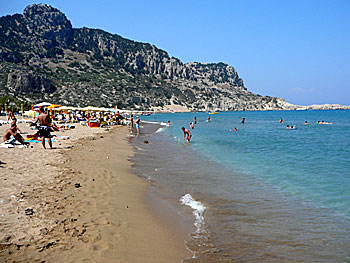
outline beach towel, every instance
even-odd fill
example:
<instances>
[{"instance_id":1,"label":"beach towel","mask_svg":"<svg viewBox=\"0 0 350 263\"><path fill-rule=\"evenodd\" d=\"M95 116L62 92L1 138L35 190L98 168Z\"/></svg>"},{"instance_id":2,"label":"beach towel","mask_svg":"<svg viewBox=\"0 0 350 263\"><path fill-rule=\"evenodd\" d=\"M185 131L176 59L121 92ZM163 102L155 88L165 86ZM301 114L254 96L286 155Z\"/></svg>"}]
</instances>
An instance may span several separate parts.
<instances>
[{"instance_id":1,"label":"beach towel","mask_svg":"<svg viewBox=\"0 0 350 263\"><path fill-rule=\"evenodd\" d=\"M2 148L13 148L16 147L12 144L9 144L1 143L0 146Z\"/></svg>"}]
</instances>

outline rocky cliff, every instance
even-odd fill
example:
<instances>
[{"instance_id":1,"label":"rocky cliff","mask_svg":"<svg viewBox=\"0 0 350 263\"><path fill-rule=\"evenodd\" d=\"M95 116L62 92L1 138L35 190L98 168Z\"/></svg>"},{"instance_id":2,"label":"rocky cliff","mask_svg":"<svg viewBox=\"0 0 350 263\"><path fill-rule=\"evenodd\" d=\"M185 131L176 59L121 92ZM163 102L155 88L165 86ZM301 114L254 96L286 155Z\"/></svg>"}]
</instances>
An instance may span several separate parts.
<instances>
[{"instance_id":1,"label":"rocky cliff","mask_svg":"<svg viewBox=\"0 0 350 263\"><path fill-rule=\"evenodd\" d=\"M121 108L150 109L164 109L175 108L183 110L254 110L295 109L294 105L290 104L279 98L257 95L247 91L242 80L233 67L223 63L182 63L179 59L171 57L164 51L150 44L132 41L115 34L111 34L102 30L85 28L73 29L71 23L63 13L48 5L40 4L28 6L22 14L17 14L0 18L0 95L11 95L34 103L43 100L47 100L58 103L80 106L92 105L110 107L116 105Z\"/></svg>"}]
</instances>

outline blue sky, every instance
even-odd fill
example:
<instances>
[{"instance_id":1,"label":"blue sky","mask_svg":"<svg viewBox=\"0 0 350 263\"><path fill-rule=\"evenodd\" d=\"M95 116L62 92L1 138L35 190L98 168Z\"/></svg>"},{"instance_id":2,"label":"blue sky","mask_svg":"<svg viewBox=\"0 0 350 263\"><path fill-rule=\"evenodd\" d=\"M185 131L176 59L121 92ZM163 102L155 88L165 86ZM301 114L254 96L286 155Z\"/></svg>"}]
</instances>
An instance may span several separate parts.
<instances>
[{"instance_id":1,"label":"blue sky","mask_svg":"<svg viewBox=\"0 0 350 263\"><path fill-rule=\"evenodd\" d=\"M292 103L301 105L331 103L350 104L350 0L305 0L281 0L277 1L251 0L186 0L168 1L164 0L150 1L132 0L128 1L110 0L101 1L61 0L48 0L44 2L59 9L66 14L76 28L84 27L99 28L136 41L151 43L168 52L170 56L176 57L185 63L193 61L202 62L225 62L234 67L242 78L248 90L258 94L281 97ZM24 0L0 0L0 15L22 13L27 5L40 2Z\"/></svg>"}]
</instances>

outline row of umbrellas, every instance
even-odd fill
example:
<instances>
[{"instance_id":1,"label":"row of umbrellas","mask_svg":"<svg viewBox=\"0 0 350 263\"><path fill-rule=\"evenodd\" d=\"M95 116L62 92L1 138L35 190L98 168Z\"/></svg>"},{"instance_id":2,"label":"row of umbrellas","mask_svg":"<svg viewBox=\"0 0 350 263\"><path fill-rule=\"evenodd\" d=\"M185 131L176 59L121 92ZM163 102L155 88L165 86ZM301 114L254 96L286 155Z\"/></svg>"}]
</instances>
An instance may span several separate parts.
<instances>
[{"instance_id":1,"label":"row of umbrellas","mask_svg":"<svg viewBox=\"0 0 350 263\"><path fill-rule=\"evenodd\" d=\"M52 104L47 102L43 102L33 106L33 108L46 107L49 109L60 111L63 110L74 110L93 111L116 111L112 108L96 107L92 106L84 107L82 108L70 106L65 106L54 104Z\"/></svg>"},{"instance_id":2,"label":"row of umbrellas","mask_svg":"<svg viewBox=\"0 0 350 263\"><path fill-rule=\"evenodd\" d=\"M104 112L111 111L109 112L116 111L116 109L112 108L97 107L91 106L81 108L77 107L69 106L65 106L54 104L52 104L47 102L43 102L33 106L34 109L36 109L40 107L45 107L54 111L67 111L72 110L89 111ZM31 117L34 117L36 113L36 111L32 110L28 111L24 111L23 115ZM126 110L120 110L120 112L125 113L131 112L132 111Z\"/></svg>"}]
</instances>

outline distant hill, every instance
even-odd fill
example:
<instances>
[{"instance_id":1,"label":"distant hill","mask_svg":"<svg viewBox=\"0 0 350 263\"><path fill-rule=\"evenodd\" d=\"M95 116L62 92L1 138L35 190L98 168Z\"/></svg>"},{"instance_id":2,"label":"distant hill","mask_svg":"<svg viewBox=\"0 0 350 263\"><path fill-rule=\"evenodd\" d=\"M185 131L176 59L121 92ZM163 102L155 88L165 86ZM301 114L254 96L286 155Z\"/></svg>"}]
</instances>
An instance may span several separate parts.
<instances>
[{"instance_id":1,"label":"distant hill","mask_svg":"<svg viewBox=\"0 0 350 263\"><path fill-rule=\"evenodd\" d=\"M12 96L19 99L35 103L43 100L66 105L83 106L91 105L111 107L116 105L120 108L131 108L143 110L150 109L172 109L184 111L191 110L199 111L224 110L260 110L293 109L297 107L279 98L257 95L247 91L242 80L233 67L223 63L183 63L177 58L169 57L168 53L150 44L137 42L98 29L80 28L73 28L71 23L64 14L57 9L45 4L27 6L22 14L9 15L0 18L0 96Z\"/></svg>"}]
</instances>

